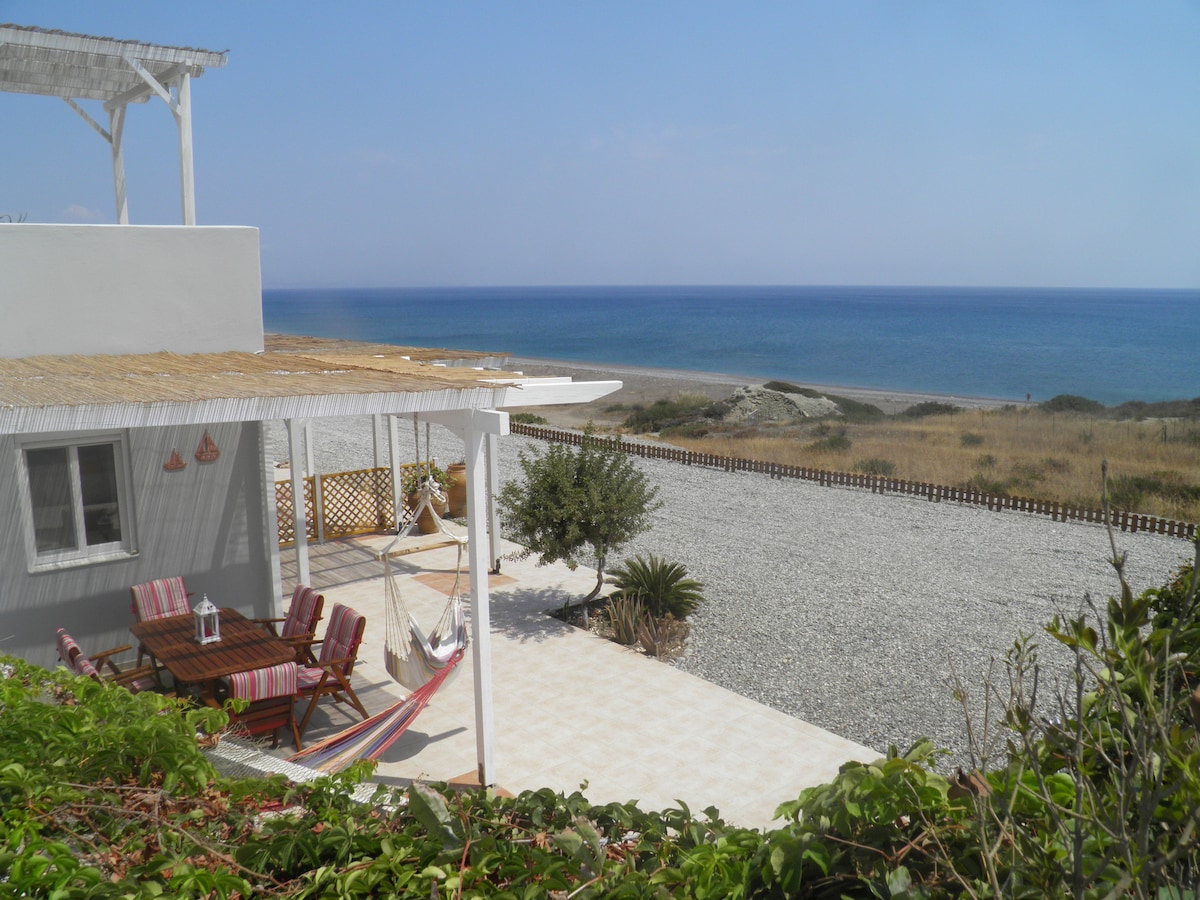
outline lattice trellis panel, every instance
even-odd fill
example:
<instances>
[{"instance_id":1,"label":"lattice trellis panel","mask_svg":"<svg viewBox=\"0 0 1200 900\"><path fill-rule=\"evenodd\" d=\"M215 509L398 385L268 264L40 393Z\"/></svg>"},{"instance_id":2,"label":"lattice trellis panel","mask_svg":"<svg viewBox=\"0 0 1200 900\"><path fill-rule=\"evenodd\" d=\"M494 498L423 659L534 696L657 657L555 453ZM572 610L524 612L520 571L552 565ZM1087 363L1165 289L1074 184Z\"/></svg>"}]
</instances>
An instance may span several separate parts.
<instances>
[{"instance_id":1,"label":"lattice trellis panel","mask_svg":"<svg viewBox=\"0 0 1200 900\"><path fill-rule=\"evenodd\" d=\"M276 482L275 487L279 543L281 547L289 546L295 544L295 513L290 479ZM309 540L316 540L318 534L315 519L314 478L310 476L304 479L306 533Z\"/></svg>"},{"instance_id":2,"label":"lattice trellis panel","mask_svg":"<svg viewBox=\"0 0 1200 900\"><path fill-rule=\"evenodd\" d=\"M295 542L294 509L292 498L292 487L290 481L276 481L275 486L275 493L279 546L289 546Z\"/></svg>"},{"instance_id":3,"label":"lattice trellis panel","mask_svg":"<svg viewBox=\"0 0 1200 900\"><path fill-rule=\"evenodd\" d=\"M392 479L390 469L376 468L325 475L321 477L324 536L330 538L386 531L395 527L395 518L392 506Z\"/></svg>"},{"instance_id":4,"label":"lattice trellis panel","mask_svg":"<svg viewBox=\"0 0 1200 900\"><path fill-rule=\"evenodd\" d=\"M382 467L321 475L323 532L326 539L362 534L387 532L396 528L392 489L392 474L390 468ZM295 544L294 506L290 479L275 483L276 506L280 547L286 547ZM310 541L318 540L315 488L315 478L304 478L306 533ZM426 467L423 463L405 463L400 466L402 478L407 470Z\"/></svg>"}]
</instances>

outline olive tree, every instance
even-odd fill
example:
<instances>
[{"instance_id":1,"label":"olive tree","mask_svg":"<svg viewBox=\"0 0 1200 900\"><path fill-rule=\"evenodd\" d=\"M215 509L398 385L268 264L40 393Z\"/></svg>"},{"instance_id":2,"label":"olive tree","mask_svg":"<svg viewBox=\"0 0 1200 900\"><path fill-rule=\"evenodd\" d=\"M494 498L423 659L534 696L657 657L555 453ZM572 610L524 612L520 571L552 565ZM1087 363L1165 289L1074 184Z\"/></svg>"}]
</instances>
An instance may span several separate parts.
<instances>
[{"instance_id":1,"label":"olive tree","mask_svg":"<svg viewBox=\"0 0 1200 900\"><path fill-rule=\"evenodd\" d=\"M626 454L612 442L597 438L589 427L579 449L553 443L542 453L519 453L524 479L507 482L498 495L501 518L509 537L525 546L528 553L537 554L539 565L560 561L575 569L583 548L589 548L597 571L597 582L583 602L596 598L604 584L606 559L647 527L649 514L661 505L656 499L658 490Z\"/></svg>"}]
</instances>

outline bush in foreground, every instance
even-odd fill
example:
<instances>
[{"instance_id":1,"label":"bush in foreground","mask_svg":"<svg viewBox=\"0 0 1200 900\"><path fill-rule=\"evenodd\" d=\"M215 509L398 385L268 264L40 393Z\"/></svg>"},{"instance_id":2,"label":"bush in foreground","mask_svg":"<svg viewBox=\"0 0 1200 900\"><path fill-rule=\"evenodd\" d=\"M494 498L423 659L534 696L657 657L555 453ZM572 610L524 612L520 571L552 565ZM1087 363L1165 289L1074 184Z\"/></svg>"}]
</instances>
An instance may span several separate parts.
<instances>
[{"instance_id":1,"label":"bush in foreground","mask_svg":"<svg viewBox=\"0 0 1200 900\"><path fill-rule=\"evenodd\" d=\"M872 763L847 763L832 783L810 789L779 807L783 827L766 832L729 826L716 810L644 812L632 803L593 805L580 793L526 792L515 798L417 785L397 793L380 786L371 804L356 805L349 790L370 766L298 787L280 779L229 781L217 778L196 745L194 729L218 727L224 715L42 669L8 658L0 674L0 882L14 896L93 897L209 896L364 897L378 896L947 898L952 897L1193 897L1200 877L1200 741L1197 736L1200 641L1196 566L1186 567L1164 587L1134 596L1120 575L1124 559L1113 546L1120 593L1090 615L1054 619L1045 632L1074 653L1074 677L1044 698L1033 641L1019 638L1006 659L1005 677L987 686L996 718L968 723L979 771L948 776L932 770L938 752L926 740Z\"/></svg>"}]
</instances>

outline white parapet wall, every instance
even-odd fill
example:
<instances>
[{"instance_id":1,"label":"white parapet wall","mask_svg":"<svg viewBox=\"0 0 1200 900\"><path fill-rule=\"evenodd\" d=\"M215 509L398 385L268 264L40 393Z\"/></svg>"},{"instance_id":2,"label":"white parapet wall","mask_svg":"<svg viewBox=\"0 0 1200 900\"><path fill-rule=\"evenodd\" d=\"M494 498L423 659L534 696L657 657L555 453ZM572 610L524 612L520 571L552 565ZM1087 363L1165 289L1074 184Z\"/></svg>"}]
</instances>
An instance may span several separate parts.
<instances>
[{"instance_id":1,"label":"white parapet wall","mask_svg":"<svg viewBox=\"0 0 1200 900\"><path fill-rule=\"evenodd\" d=\"M48 354L209 353L230 350L257 352L263 350L263 334L258 230L250 227L0 224L0 357L15 358Z\"/></svg>"}]
</instances>

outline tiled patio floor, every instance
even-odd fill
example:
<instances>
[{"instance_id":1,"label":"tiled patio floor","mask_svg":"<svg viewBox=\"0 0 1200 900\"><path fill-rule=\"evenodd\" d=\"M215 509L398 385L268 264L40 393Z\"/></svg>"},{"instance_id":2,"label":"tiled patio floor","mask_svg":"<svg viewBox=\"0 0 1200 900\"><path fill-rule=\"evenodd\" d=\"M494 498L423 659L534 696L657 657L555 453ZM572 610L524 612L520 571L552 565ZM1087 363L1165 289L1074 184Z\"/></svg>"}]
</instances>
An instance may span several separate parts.
<instances>
[{"instance_id":1,"label":"tiled patio floor","mask_svg":"<svg viewBox=\"0 0 1200 900\"><path fill-rule=\"evenodd\" d=\"M747 826L768 827L777 804L795 797L802 788L829 780L847 759L876 759L880 754L546 615L545 611L581 597L594 585L594 571L505 559L500 576L491 576L496 783L511 792L546 787L569 793L586 783L584 794L595 803L636 800L642 809L661 809L683 799L694 811L716 806L725 820ZM373 536L310 546L311 581L326 594L326 612L338 601L365 613L368 626L352 681L368 711L375 713L403 698L405 692L384 670L385 594L382 565L374 556L391 538ZM471 649L459 670L379 762L376 780L401 784L413 779L448 782L476 772L477 764ZM440 616L454 582L457 554L454 546L415 551L392 560L400 590L419 622L431 628ZM304 741L312 743L360 720L350 707L325 700L314 714ZM289 597L296 576L294 551L283 551L283 576ZM410 538L403 547L419 547L423 538Z\"/></svg>"}]
</instances>

